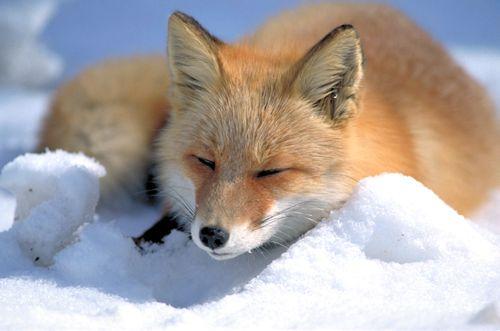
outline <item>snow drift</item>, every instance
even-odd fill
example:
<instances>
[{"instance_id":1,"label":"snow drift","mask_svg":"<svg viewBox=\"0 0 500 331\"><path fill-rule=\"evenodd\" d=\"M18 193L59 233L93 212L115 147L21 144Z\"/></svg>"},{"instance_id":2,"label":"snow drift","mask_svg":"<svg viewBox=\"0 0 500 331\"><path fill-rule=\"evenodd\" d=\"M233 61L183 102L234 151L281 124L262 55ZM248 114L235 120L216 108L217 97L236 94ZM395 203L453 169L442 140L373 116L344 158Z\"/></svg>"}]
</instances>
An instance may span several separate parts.
<instances>
[{"instance_id":1,"label":"snow drift","mask_svg":"<svg viewBox=\"0 0 500 331\"><path fill-rule=\"evenodd\" d=\"M240 328L256 327L293 328L456 328L468 323L498 323L495 302L500 300L500 246L499 237L461 217L424 186L410 178L395 174L388 174L362 180L348 203L286 250L255 251L228 261L216 261L200 250L181 232L172 232L164 246L152 246L142 255L115 223L101 217L92 217L98 196L97 183L104 170L92 161L80 155L57 152L21 157L5 166L0 177L0 213L4 230L0 237L0 329L23 329L35 326L40 329L83 328L114 328L217 327ZM35 267L32 261L42 255L48 267Z\"/></svg>"}]
</instances>

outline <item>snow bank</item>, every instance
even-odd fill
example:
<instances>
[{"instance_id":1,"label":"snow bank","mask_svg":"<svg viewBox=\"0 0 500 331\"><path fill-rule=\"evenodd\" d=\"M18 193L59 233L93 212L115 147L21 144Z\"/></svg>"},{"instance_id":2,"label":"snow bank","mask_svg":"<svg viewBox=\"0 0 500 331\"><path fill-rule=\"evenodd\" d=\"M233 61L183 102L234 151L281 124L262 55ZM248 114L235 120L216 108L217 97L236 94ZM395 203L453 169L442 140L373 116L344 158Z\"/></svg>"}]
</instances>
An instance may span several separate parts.
<instances>
[{"instance_id":1,"label":"snow bank","mask_svg":"<svg viewBox=\"0 0 500 331\"><path fill-rule=\"evenodd\" d=\"M411 178L390 174L366 179L360 182L351 200L340 210L332 213L330 217L295 243L285 252L281 249L249 253L229 261L216 261L200 250L181 232L172 232L164 246L151 246L146 254L140 254L129 237L124 236L117 225L101 218L80 228L76 240L56 253L51 268L34 267L30 255L25 256L25 242L43 243L37 250L45 251L85 222L89 222L96 198L98 176L102 175L102 168L82 157L59 152L54 154L23 156L4 168L0 180L0 184L16 195L18 206L15 213L22 218L8 231L0 232L0 288L0 329L21 329L35 326L40 329L84 328L89 329L196 327L259 328L366 328L463 328L468 322L481 327L497 325L495 301L500 301L500 246L498 237L462 218L430 191ZM30 198L29 187L37 188L36 198ZM28 229L23 236L17 235L24 224ZM52 205L50 214L45 208Z\"/></svg>"},{"instance_id":2,"label":"snow bank","mask_svg":"<svg viewBox=\"0 0 500 331\"><path fill-rule=\"evenodd\" d=\"M481 230L458 215L425 187L409 178L398 175L386 175L363 180L347 205L305 236L246 286L244 291L227 297L218 302L197 308L205 322L219 323L224 319L224 326L236 326L244 320L247 324L241 325L307 328L311 326L315 328L431 328L457 327L467 322L472 315L500 295L500 262L498 238ZM228 315L220 317L221 311Z\"/></svg>"},{"instance_id":3,"label":"snow bank","mask_svg":"<svg viewBox=\"0 0 500 331\"><path fill-rule=\"evenodd\" d=\"M82 224L92 221L99 194L99 186L98 179L106 174L104 168L83 155L74 155L61 151L57 151L53 153L39 154L28 154L19 157L4 167L0 175L0 188L12 193L16 199L16 204L14 218L14 229L18 242L27 254L36 262L45 265L50 264L55 253L73 240L73 234Z\"/></svg>"},{"instance_id":4,"label":"snow bank","mask_svg":"<svg viewBox=\"0 0 500 331\"><path fill-rule=\"evenodd\" d=\"M55 10L56 0L8 0L0 3L0 85L39 86L49 82L60 74L62 70L62 62L60 58L50 51L38 41L38 37L45 27Z\"/></svg>"}]
</instances>

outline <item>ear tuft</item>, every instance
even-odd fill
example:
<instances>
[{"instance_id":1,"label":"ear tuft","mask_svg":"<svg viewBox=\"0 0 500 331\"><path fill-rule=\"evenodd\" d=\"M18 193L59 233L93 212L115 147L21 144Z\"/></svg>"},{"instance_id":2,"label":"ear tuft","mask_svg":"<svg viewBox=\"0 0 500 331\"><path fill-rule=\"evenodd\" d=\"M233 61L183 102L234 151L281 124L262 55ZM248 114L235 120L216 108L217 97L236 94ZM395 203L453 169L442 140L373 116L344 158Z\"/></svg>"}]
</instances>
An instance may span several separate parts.
<instances>
[{"instance_id":1,"label":"ear tuft","mask_svg":"<svg viewBox=\"0 0 500 331\"><path fill-rule=\"evenodd\" d=\"M293 68L294 88L304 97L323 115L337 124L348 118L353 114L363 73L363 56L359 37L353 26L346 24L338 27L328 34L309 51Z\"/></svg>"},{"instance_id":2,"label":"ear tuft","mask_svg":"<svg viewBox=\"0 0 500 331\"><path fill-rule=\"evenodd\" d=\"M192 93L201 90L205 90L220 77L220 69L217 55L218 47L224 43L213 36L206 30L192 17L176 10L170 17L168 27L168 62L173 83L178 88L181 93Z\"/></svg>"}]
</instances>

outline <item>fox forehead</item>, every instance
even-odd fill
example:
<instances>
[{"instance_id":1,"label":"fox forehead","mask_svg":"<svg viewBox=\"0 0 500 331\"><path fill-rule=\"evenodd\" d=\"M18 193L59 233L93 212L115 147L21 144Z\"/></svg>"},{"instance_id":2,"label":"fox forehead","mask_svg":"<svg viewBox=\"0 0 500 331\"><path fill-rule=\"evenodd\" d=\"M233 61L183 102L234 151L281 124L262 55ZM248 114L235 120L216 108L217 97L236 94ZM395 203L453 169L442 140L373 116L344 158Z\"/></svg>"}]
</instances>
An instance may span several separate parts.
<instances>
[{"instance_id":1,"label":"fox forehead","mask_svg":"<svg viewBox=\"0 0 500 331\"><path fill-rule=\"evenodd\" d=\"M225 175L236 178L253 171L275 168L295 168L317 175L327 173L341 160L342 133L334 128L314 109L314 105L293 87L293 67L301 54L286 56L282 54L268 54L256 49L242 45L221 45L217 52L220 71L216 79L210 79L203 87L178 95L167 132L168 137L163 140L165 159L182 161L178 157L198 156L215 161L219 166L224 168Z\"/></svg>"},{"instance_id":2,"label":"fox forehead","mask_svg":"<svg viewBox=\"0 0 500 331\"><path fill-rule=\"evenodd\" d=\"M300 54L286 54L282 53L276 54L266 52L244 44L230 45L226 44L218 49L218 56L220 65L226 79L239 85L246 85L253 88L257 88L263 85L267 85L271 82L283 83L282 77L292 65L300 56Z\"/></svg>"},{"instance_id":3,"label":"fox forehead","mask_svg":"<svg viewBox=\"0 0 500 331\"><path fill-rule=\"evenodd\" d=\"M209 93L189 111L184 115L189 118L187 125L191 127L191 145L187 147L195 152L206 152L212 155L206 155L227 162L234 161L241 164L240 159L247 161L252 160L257 164L263 165L269 162L279 163L291 161L282 159L301 156L294 161L299 162L305 154L316 159L326 157L331 158L330 149L335 149L335 142L340 137L319 116L315 116L304 101L292 96L276 95L258 89L252 90L245 86L229 86L216 93Z\"/></svg>"}]
</instances>

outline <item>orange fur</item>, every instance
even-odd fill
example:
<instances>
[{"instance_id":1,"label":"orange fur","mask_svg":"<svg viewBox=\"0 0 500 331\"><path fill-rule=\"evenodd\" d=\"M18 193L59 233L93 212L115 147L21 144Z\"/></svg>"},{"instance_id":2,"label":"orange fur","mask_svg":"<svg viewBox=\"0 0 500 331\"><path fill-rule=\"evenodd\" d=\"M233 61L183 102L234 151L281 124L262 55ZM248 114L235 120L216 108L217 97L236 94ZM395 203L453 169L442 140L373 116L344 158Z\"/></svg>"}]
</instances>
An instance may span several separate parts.
<instances>
[{"instance_id":1,"label":"orange fur","mask_svg":"<svg viewBox=\"0 0 500 331\"><path fill-rule=\"evenodd\" d=\"M165 91L168 86L168 76L164 60L157 56L150 56L106 61L83 72L78 77L63 85L57 92L53 99L50 110L42 128L38 150L42 152L45 148L54 149L62 149L72 152L82 152L95 158L107 168L107 174L101 184L103 197L110 202L118 198L117 194L123 197L123 192L137 196L144 190L142 185L146 174L146 168L151 156L150 146L158 130L163 126L168 115L168 104Z\"/></svg>"}]
</instances>

